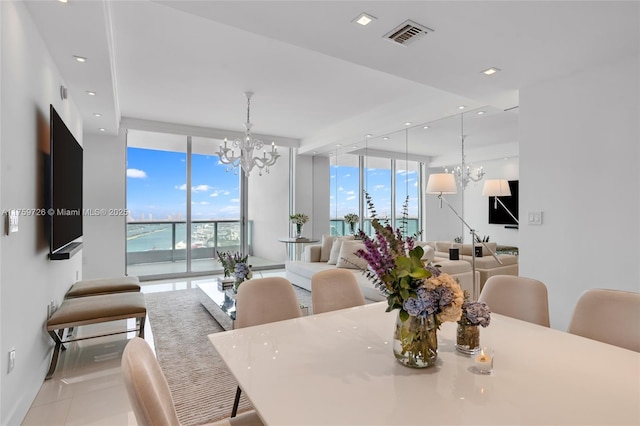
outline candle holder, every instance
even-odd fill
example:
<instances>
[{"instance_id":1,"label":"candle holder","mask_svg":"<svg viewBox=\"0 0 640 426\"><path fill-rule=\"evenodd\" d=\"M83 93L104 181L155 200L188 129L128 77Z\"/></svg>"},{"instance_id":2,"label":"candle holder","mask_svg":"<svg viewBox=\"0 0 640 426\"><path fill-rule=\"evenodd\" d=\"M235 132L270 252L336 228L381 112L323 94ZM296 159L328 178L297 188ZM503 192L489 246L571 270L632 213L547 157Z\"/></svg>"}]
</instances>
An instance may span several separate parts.
<instances>
[{"instance_id":1,"label":"candle holder","mask_svg":"<svg viewBox=\"0 0 640 426\"><path fill-rule=\"evenodd\" d=\"M493 369L494 357L494 353L491 349L484 347L479 353L474 356L474 368L479 374L483 374L487 375L492 373Z\"/></svg>"}]
</instances>

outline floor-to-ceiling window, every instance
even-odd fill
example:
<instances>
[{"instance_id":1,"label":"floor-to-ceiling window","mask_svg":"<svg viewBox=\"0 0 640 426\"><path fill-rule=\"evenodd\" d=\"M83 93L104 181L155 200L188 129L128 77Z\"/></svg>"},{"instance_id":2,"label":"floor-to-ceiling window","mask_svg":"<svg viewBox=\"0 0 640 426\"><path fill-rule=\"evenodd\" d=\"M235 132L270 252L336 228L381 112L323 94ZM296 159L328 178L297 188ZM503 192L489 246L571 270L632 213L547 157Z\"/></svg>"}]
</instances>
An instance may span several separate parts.
<instances>
[{"instance_id":1,"label":"floor-to-ceiling window","mask_svg":"<svg viewBox=\"0 0 640 426\"><path fill-rule=\"evenodd\" d=\"M185 197L187 166L186 138L181 136L142 132L130 132L128 137L131 142L127 150L127 208L129 212L126 235L127 265L128 273L136 275L151 275L187 272L186 259L187 236L186 229L187 206Z\"/></svg>"},{"instance_id":2,"label":"floor-to-ceiling window","mask_svg":"<svg viewBox=\"0 0 640 426\"><path fill-rule=\"evenodd\" d=\"M392 219L392 199L393 193L391 160L387 158L371 157L365 158L364 173L364 186L363 190L367 193L375 209L376 217L380 220L384 221ZM365 211L363 212L364 222L364 232L369 235L373 235L373 230L370 224L372 217L372 213L365 204Z\"/></svg>"},{"instance_id":3,"label":"floor-to-ceiling window","mask_svg":"<svg viewBox=\"0 0 640 426\"><path fill-rule=\"evenodd\" d=\"M217 260L217 252L232 252L241 251L241 202L240 169L233 170L222 164L215 153L218 149L219 141L207 138L133 130L129 130L127 137L127 206L130 212L127 224L127 272L132 275L145 276L158 276L180 274L200 274L221 271L221 266ZM283 262L254 256L253 262L256 268L268 268ZM252 248L253 223L248 219L247 247ZM268 213L262 205L262 213Z\"/></svg>"},{"instance_id":4,"label":"floor-to-ceiling window","mask_svg":"<svg viewBox=\"0 0 640 426\"><path fill-rule=\"evenodd\" d=\"M415 235L420 232L419 225L420 187L419 175L420 163L406 160L395 160L395 209L396 227L401 228L405 228L406 235Z\"/></svg>"},{"instance_id":5,"label":"floor-to-ceiling window","mask_svg":"<svg viewBox=\"0 0 640 426\"><path fill-rule=\"evenodd\" d=\"M349 225L344 221L345 215L352 214L359 215L359 197L361 193L359 183L359 174L358 155L345 154L343 155L336 155L332 157L330 167L330 229L331 235L346 235L350 233ZM355 230L359 229L359 225L356 225Z\"/></svg>"},{"instance_id":6,"label":"floor-to-ceiling window","mask_svg":"<svg viewBox=\"0 0 640 426\"><path fill-rule=\"evenodd\" d=\"M198 272L218 269L218 265L211 261L217 258L216 252L235 252L241 250L240 231L240 194L239 177L237 173L227 171L227 166L220 163L219 158L215 153L217 146L213 139L193 137L191 141L191 271Z\"/></svg>"}]
</instances>

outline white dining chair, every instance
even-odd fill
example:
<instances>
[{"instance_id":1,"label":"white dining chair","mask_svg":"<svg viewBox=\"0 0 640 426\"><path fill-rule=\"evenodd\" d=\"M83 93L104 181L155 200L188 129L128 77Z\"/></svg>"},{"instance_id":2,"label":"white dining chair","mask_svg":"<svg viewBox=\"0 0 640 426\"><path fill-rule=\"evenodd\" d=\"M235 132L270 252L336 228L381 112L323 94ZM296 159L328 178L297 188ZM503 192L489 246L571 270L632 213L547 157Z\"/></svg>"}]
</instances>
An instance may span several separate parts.
<instances>
[{"instance_id":1,"label":"white dining chair","mask_svg":"<svg viewBox=\"0 0 640 426\"><path fill-rule=\"evenodd\" d=\"M365 304L365 299L355 276L352 271L344 269L330 269L315 273L312 277L311 282L312 309L314 314L316 314L363 305Z\"/></svg>"},{"instance_id":2,"label":"white dining chair","mask_svg":"<svg viewBox=\"0 0 640 426\"><path fill-rule=\"evenodd\" d=\"M175 408L169 386L157 360L150 346L144 339L137 337L130 340L124 349L121 364L125 386L138 426L176 426L180 424ZM228 418L209 424L213 426L262 426L263 424L255 411L248 411L232 419Z\"/></svg>"},{"instance_id":3,"label":"white dining chair","mask_svg":"<svg viewBox=\"0 0 640 426\"><path fill-rule=\"evenodd\" d=\"M503 315L548 327L550 327L547 288L541 281L529 278L509 275L496 275L488 278L477 300L487 303L491 311Z\"/></svg>"},{"instance_id":4,"label":"white dining chair","mask_svg":"<svg viewBox=\"0 0 640 426\"><path fill-rule=\"evenodd\" d=\"M238 288L236 299L236 317L233 328L242 328L289 319L302 317L299 303L291 282L285 278L279 277L265 277L244 281ZM238 385L231 415L233 419L236 415L241 393L241 389Z\"/></svg>"},{"instance_id":5,"label":"white dining chair","mask_svg":"<svg viewBox=\"0 0 640 426\"><path fill-rule=\"evenodd\" d=\"M608 289L590 289L582 294L576 305L567 332L638 352L640 352L640 293Z\"/></svg>"}]
</instances>

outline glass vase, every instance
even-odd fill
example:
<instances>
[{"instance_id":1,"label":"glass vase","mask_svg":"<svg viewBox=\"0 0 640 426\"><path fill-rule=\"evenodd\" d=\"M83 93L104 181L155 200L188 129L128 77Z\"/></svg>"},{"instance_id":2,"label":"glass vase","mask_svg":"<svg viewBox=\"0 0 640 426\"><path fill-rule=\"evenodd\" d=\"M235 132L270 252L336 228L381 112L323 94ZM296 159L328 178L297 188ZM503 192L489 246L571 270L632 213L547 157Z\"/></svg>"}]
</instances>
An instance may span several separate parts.
<instances>
[{"instance_id":1,"label":"glass vase","mask_svg":"<svg viewBox=\"0 0 640 426\"><path fill-rule=\"evenodd\" d=\"M353 235L355 235L355 223L349 223L350 234Z\"/></svg>"},{"instance_id":2,"label":"glass vase","mask_svg":"<svg viewBox=\"0 0 640 426\"><path fill-rule=\"evenodd\" d=\"M478 325L459 323L457 329L456 350L465 354L474 354L480 352L480 333Z\"/></svg>"},{"instance_id":3,"label":"glass vase","mask_svg":"<svg viewBox=\"0 0 640 426\"><path fill-rule=\"evenodd\" d=\"M296 238L302 238L302 233L303 225L301 224L296 224Z\"/></svg>"},{"instance_id":4,"label":"glass vase","mask_svg":"<svg viewBox=\"0 0 640 426\"><path fill-rule=\"evenodd\" d=\"M414 368L423 368L435 365L437 358L437 350L438 346L437 337L437 329L435 323L435 318L433 314L426 318L411 316L403 322L398 314L394 335L393 351L396 358L403 365Z\"/></svg>"}]
</instances>

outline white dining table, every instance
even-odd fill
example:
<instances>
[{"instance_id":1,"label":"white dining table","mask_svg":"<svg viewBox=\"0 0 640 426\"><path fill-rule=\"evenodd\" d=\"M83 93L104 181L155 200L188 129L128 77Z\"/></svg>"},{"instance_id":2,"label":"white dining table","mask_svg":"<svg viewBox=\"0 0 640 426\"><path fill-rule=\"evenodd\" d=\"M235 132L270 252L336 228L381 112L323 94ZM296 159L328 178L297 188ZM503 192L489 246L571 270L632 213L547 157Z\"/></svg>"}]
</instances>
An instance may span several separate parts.
<instances>
[{"instance_id":1,"label":"white dining table","mask_svg":"<svg viewBox=\"0 0 640 426\"><path fill-rule=\"evenodd\" d=\"M438 333L439 348L436 366L423 369L408 368L395 360L392 350L392 338L397 312L385 313L386 301L358 307L213 334L209 338L266 425L615 425L640 425L640 353L631 351L493 313L490 327L481 329L481 344L494 351L494 370L489 376L480 374L473 368L474 358L455 351L456 323L443 323Z\"/></svg>"}]
</instances>

